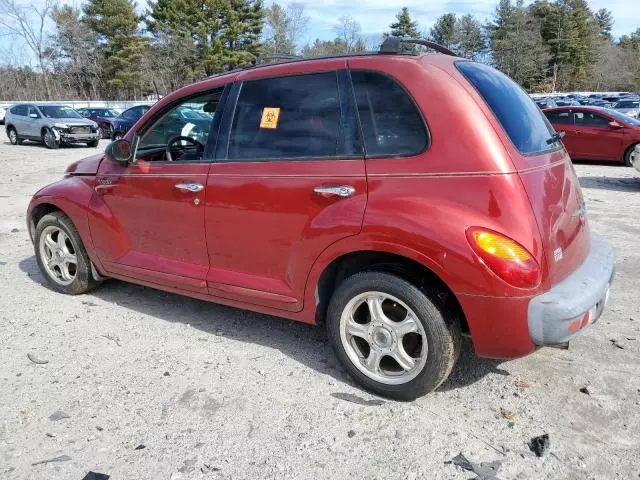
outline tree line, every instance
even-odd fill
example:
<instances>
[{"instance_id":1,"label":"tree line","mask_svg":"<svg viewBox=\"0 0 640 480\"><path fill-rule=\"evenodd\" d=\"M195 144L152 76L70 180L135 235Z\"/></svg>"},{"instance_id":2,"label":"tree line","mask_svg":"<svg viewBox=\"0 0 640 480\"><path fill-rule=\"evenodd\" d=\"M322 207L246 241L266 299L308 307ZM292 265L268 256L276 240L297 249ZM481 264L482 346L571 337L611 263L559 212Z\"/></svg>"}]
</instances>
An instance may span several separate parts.
<instances>
[{"instance_id":1,"label":"tree line","mask_svg":"<svg viewBox=\"0 0 640 480\"><path fill-rule=\"evenodd\" d=\"M47 0L42 4L23 5L14 0L0 0L0 34L11 37L28 50L19 55L16 48L5 54L6 64L0 67L0 99L83 99L134 100L164 95L182 86L214 74L250 65L259 54L277 53L317 56L376 50L387 35L429 39L449 48L461 56L490 64L506 73L529 91L616 90L640 91L640 28L615 40L611 35L614 19L611 12L605 9L592 12L586 0L537 0L526 6L523 0L500 0L491 18L484 23L472 15L442 14L430 28L423 30L406 7L400 10L383 35L363 36L361 24L352 16L341 16L333 26L334 38L302 44L310 22L302 4L264 6L261 0L151 0L141 16L133 0L88 0L78 7ZM416 52L422 47L407 44L405 52ZM27 66L35 58L37 67Z\"/></svg>"}]
</instances>

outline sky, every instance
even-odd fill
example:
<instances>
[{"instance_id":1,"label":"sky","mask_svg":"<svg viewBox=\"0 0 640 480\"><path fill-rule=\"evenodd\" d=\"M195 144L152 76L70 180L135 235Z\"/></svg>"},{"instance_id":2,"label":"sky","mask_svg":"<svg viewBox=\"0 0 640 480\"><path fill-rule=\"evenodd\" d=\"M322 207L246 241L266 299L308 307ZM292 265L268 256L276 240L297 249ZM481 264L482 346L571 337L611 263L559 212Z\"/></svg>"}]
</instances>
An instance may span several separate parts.
<instances>
[{"instance_id":1,"label":"sky","mask_svg":"<svg viewBox=\"0 0 640 480\"><path fill-rule=\"evenodd\" d=\"M424 0L402 0L400 4L389 0L281 0L277 3L284 5L294 2L303 4L310 19L309 25L302 39L302 43L313 42L316 38L331 39L335 37L333 27L341 15L351 15L362 25L362 36L366 39L375 38L389 29L389 25L395 20L394 16L404 6L408 7L413 19L419 23L419 31L428 33L436 18L445 13L452 12L461 15L471 13L483 23L491 17L499 0L479 0L431 2ZM640 27L640 9L636 0L589 0L590 8L595 11L601 8L612 10L615 21L613 32L614 38L632 32ZM8 37L2 35L0 30L0 63L30 63L29 54ZM37 4L44 0L20 0L24 5ZM138 0L139 10L144 12L146 0ZM81 0L61 0L66 3L81 4ZM264 0L265 5L270 5L273 0ZM9 55L14 58L9 61Z\"/></svg>"}]
</instances>

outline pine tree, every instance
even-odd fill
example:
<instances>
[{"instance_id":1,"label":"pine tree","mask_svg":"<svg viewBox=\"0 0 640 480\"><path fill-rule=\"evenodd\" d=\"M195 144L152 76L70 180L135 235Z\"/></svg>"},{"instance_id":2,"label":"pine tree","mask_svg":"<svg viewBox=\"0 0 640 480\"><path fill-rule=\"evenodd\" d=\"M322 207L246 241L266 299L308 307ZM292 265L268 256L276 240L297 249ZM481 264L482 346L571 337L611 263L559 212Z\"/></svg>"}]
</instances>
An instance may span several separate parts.
<instances>
[{"instance_id":1,"label":"pine tree","mask_svg":"<svg viewBox=\"0 0 640 480\"><path fill-rule=\"evenodd\" d=\"M611 40L612 38L611 32L614 24L613 13L609 10L602 8L595 13L594 18L599 28L601 37Z\"/></svg>"},{"instance_id":2,"label":"pine tree","mask_svg":"<svg viewBox=\"0 0 640 480\"><path fill-rule=\"evenodd\" d=\"M480 23L469 13L456 20L454 30L455 49L456 53L463 57L474 59L484 52L486 46L485 41Z\"/></svg>"},{"instance_id":3,"label":"pine tree","mask_svg":"<svg viewBox=\"0 0 640 480\"><path fill-rule=\"evenodd\" d=\"M129 0L89 0L84 7L84 22L94 31L98 34L105 55L104 68L104 73L107 83L117 91L126 91L135 96L143 87L143 82L140 72L139 65L149 40L138 34L138 24L140 19L135 12L135 3Z\"/></svg>"},{"instance_id":4,"label":"pine tree","mask_svg":"<svg viewBox=\"0 0 640 480\"><path fill-rule=\"evenodd\" d=\"M430 31L430 36L431 40L448 48L453 47L455 42L455 35L456 15L452 13L446 13L437 19Z\"/></svg>"},{"instance_id":5,"label":"pine tree","mask_svg":"<svg viewBox=\"0 0 640 480\"><path fill-rule=\"evenodd\" d=\"M191 65L193 69L201 68L205 75L209 75L249 64L261 51L262 47L259 41L263 26L264 14L261 0L159 0L150 3L147 24L150 32L156 35L161 33L169 37L183 38L190 37L198 49L197 65Z\"/></svg>"},{"instance_id":6,"label":"pine tree","mask_svg":"<svg viewBox=\"0 0 640 480\"><path fill-rule=\"evenodd\" d=\"M395 16L396 22L392 23L390 26L391 31L387 35L410 38L420 38L420 34L418 30L418 23L412 20L407 7L403 7L401 11Z\"/></svg>"},{"instance_id":7,"label":"pine tree","mask_svg":"<svg viewBox=\"0 0 640 480\"><path fill-rule=\"evenodd\" d=\"M548 49L541 36L539 22L524 6L522 0L518 0L515 5L509 0L501 0L496 9L493 20L486 27L489 37L494 65L509 76L526 89L531 89L545 82L549 56Z\"/></svg>"}]
</instances>

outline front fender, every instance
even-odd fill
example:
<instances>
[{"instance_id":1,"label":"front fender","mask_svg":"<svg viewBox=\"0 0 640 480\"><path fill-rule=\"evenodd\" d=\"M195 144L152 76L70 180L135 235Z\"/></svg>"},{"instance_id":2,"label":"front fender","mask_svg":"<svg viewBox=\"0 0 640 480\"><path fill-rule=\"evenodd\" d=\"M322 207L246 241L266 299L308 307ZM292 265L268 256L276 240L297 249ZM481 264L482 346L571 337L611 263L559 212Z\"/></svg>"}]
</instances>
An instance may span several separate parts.
<instances>
[{"instance_id":1,"label":"front fender","mask_svg":"<svg viewBox=\"0 0 640 480\"><path fill-rule=\"evenodd\" d=\"M32 241L34 240L35 227L34 214L39 207L49 206L61 211L71 219L78 232L91 260L99 265L95 254L89 226L89 205L95 193L93 189L95 177L91 176L68 176L61 180L48 185L39 190L32 198L27 211L27 223Z\"/></svg>"}]
</instances>

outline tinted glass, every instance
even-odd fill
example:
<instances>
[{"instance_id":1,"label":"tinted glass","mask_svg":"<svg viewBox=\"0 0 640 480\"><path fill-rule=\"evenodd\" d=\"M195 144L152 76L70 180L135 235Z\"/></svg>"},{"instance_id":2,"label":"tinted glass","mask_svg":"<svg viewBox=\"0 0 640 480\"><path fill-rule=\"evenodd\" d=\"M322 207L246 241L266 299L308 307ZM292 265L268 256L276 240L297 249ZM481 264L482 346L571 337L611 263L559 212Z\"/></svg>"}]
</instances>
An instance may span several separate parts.
<instances>
[{"instance_id":1,"label":"tinted glass","mask_svg":"<svg viewBox=\"0 0 640 480\"><path fill-rule=\"evenodd\" d=\"M285 159L334 157L343 153L344 148L341 139L341 115L337 76L336 72L284 77L245 82L242 87L237 104L231 132L228 159Z\"/></svg>"},{"instance_id":2,"label":"tinted glass","mask_svg":"<svg viewBox=\"0 0 640 480\"><path fill-rule=\"evenodd\" d=\"M428 144L428 136L424 122L415 104L406 91L394 80L389 76L374 72L353 70L351 73L364 140L367 156L404 156L417 154L425 150Z\"/></svg>"},{"instance_id":3,"label":"tinted glass","mask_svg":"<svg viewBox=\"0 0 640 480\"><path fill-rule=\"evenodd\" d=\"M524 91L512 80L502 73L488 66L473 62L460 61L455 64L459 70L476 89L487 103L517 149L524 154L533 154L549 150L560 146L560 142L550 146L547 142L551 136L553 130L542 113Z\"/></svg>"},{"instance_id":4,"label":"tinted glass","mask_svg":"<svg viewBox=\"0 0 640 480\"><path fill-rule=\"evenodd\" d=\"M25 105L18 105L11 108L11 113L16 115L25 116L27 115L27 106Z\"/></svg>"},{"instance_id":5,"label":"tinted glass","mask_svg":"<svg viewBox=\"0 0 640 480\"><path fill-rule=\"evenodd\" d=\"M122 115L129 120L136 121L142 117L149 109L151 107L143 106L137 106L125 111Z\"/></svg>"},{"instance_id":6,"label":"tinted glass","mask_svg":"<svg viewBox=\"0 0 640 480\"><path fill-rule=\"evenodd\" d=\"M622 102L618 102L615 106L615 108L638 108L640 104L640 102L628 101L620 101Z\"/></svg>"},{"instance_id":7,"label":"tinted glass","mask_svg":"<svg viewBox=\"0 0 640 480\"><path fill-rule=\"evenodd\" d=\"M635 126L640 126L640 121L630 116L621 113L614 110L607 110L607 113L612 116L621 121Z\"/></svg>"},{"instance_id":8,"label":"tinted glass","mask_svg":"<svg viewBox=\"0 0 640 480\"><path fill-rule=\"evenodd\" d=\"M35 115L39 118L41 117L41 116L37 109L33 106L29 105L28 107L27 114L28 116Z\"/></svg>"},{"instance_id":9,"label":"tinted glass","mask_svg":"<svg viewBox=\"0 0 640 480\"><path fill-rule=\"evenodd\" d=\"M171 146L172 161L200 161L204 159L204 152L208 142L212 123L223 91L222 87L194 98L189 99L167 111L147 129L146 125L141 129L145 130L140 140L137 152L138 158L148 155L149 150L160 149L164 151L167 146ZM199 110L203 113L199 114L195 110ZM180 137L187 137L184 139L177 139ZM165 160L162 156L158 159Z\"/></svg>"},{"instance_id":10,"label":"tinted glass","mask_svg":"<svg viewBox=\"0 0 640 480\"><path fill-rule=\"evenodd\" d=\"M47 118L83 118L79 113L72 108L67 106L51 105L42 105L38 107L43 116Z\"/></svg>"},{"instance_id":11,"label":"tinted glass","mask_svg":"<svg viewBox=\"0 0 640 480\"><path fill-rule=\"evenodd\" d=\"M571 124L572 122L571 117L569 112L550 112L545 114L551 123L558 124Z\"/></svg>"},{"instance_id":12,"label":"tinted glass","mask_svg":"<svg viewBox=\"0 0 640 480\"><path fill-rule=\"evenodd\" d=\"M611 120L607 118L592 112L574 112L574 119L576 125L590 126L607 126Z\"/></svg>"}]
</instances>

